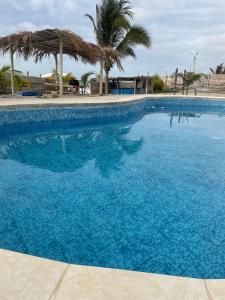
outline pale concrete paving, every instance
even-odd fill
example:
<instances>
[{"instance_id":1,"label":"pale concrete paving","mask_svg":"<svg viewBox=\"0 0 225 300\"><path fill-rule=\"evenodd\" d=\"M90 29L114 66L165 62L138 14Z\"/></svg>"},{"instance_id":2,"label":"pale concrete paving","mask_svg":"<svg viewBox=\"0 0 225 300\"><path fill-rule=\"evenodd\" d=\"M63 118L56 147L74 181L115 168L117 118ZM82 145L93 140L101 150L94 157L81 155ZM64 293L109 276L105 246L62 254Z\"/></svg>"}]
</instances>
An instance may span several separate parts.
<instances>
[{"instance_id":1,"label":"pale concrete paving","mask_svg":"<svg viewBox=\"0 0 225 300\"><path fill-rule=\"evenodd\" d=\"M185 98L185 97L189 98L194 96L192 95L185 96L181 95L176 95L176 96L169 94L143 94L141 95L117 95L101 96L103 97L97 96L80 96L57 98L33 98L29 97L7 98L0 98L0 108L28 107L43 107L54 106L81 105L91 105L112 104L123 103L127 102L140 100L146 98L169 98L173 97L178 98ZM208 99L225 99L225 96L221 95L198 95L198 96L193 97L197 99L201 98Z\"/></svg>"},{"instance_id":2,"label":"pale concrete paving","mask_svg":"<svg viewBox=\"0 0 225 300\"><path fill-rule=\"evenodd\" d=\"M221 280L208 280L207 283L202 280L152 274L100 268L72 265L57 262L5 250L0 250L0 300L45 300L49 299L54 300L122 300L204 300L225 300L225 281Z\"/></svg>"}]
</instances>

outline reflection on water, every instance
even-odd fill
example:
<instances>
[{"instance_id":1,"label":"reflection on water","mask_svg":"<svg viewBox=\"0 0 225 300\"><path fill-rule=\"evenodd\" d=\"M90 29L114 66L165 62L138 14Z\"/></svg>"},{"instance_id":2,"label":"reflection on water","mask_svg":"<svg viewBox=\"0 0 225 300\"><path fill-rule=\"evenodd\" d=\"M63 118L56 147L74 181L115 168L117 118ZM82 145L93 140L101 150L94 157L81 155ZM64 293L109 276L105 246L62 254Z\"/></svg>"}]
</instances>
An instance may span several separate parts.
<instances>
[{"instance_id":1,"label":"reflection on water","mask_svg":"<svg viewBox=\"0 0 225 300\"><path fill-rule=\"evenodd\" d=\"M56 172L72 172L82 167L88 162L93 161L96 168L100 171L103 176L108 176L111 170L116 170L120 169L124 155L131 155L137 153L143 145L144 141L143 137L134 138L130 138L129 134L133 126L139 122L134 123L128 126L120 126L99 128L95 129L89 128L72 131L65 131L60 133L56 133L28 135L23 135L16 137L12 137L1 142L0 147L0 159L10 159L21 163L27 165ZM200 118L202 114L187 112L174 112L169 114L168 113L169 125L171 129L175 121L178 125L180 123L188 123L190 118ZM152 113L148 115L151 118Z\"/></svg>"},{"instance_id":2,"label":"reflection on water","mask_svg":"<svg viewBox=\"0 0 225 300\"><path fill-rule=\"evenodd\" d=\"M201 114L192 113L190 112L186 113L176 112L176 113L174 112L169 114L170 118L170 128L172 128L174 120L177 120L177 124L178 123L184 122L182 123L187 123L189 122L189 118L200 118L201 116Z\"/></svg>"},{"instance_id":3,"label":"reflection on water","mask_svg":"<svg viewBox=\"0 0 225 300\"><path fill-rule=\"evenodd\" d=\"M15 160L21 163L39 168L57 172L72 172L77 169L82 167L89 161L94 161L96 168L100 170L103 176L107 176L111 170L115 170L119 168L124 155L131 155L139 151L143 143L142 138L135 140L130 139L128 136L132 126L127 127L104 128L95 130L91 129L82 130L67 134L56 134L15 137L0 145L0 159L8 159Z\"/></svg>"}]
</instances>

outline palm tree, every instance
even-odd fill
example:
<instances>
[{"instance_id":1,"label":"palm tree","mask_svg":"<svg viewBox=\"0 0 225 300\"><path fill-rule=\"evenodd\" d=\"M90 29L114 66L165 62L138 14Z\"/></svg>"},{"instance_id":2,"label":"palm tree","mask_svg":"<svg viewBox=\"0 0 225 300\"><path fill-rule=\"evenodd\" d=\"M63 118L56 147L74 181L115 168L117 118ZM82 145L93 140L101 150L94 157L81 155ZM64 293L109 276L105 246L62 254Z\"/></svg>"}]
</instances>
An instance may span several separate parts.
<instances>
[{"instance_id":1,"label":"palm tree","mask_svg":"<svg viewBox=\"0 0 225 300\"><path fill-rule=\"evenodd\" d=\"M91 71L89 72L84 73L81 77L81 82L83 86L84 90L84 94L86 91L86 90L89 80L90 76L95 74L95 73Z\"/></svg>"},{"instance_id":2,"label":"palm tree","mask_svg":"<svg viewBox=\"0 0 225 300\"><path fill-rule=\"evenodd\" d=\"M96 6L96 15L95 19L90 15L86 15L92 22L97 42L100 47L110 47L118 51L121 58L129 56L136 58L134 47L138 45L142 45L145 47L149 48L151 44L151 39L150 35L147 30L143 27L139 25L133 25L129 22L132 20L133 16L132 8L129 0L102 0L101 4ZM111 69L113 66L114 62L109 56L104 59L102 59L100 63L101 67L100 74L100 94L102 94L102 87L103 69L105 70L106 80L105 92L108 94L108 76ZM121 64L118 66L122 68Z\"/></svg>"},{"instance_id":3,"label":"palm tree","mask_svg":"<svg viewBox=\"0 0 225 300\"><path fill-rule=\"evenodd\" d=\"M182 78L183 82L183 90L182 94L184 94L185 88L186 86L186 95L188 95L190 85L191 85L195 82L200 80L202 76L206 76L206 75L202 73L186 72L186 70L185 69L184 73L179 73L177 76Z\"/></svg>"},{"instance_id":4,"label":"palm tree","mask_svg":"<svg viewBox=\"0 0 225 300\"><path fill-rule=\"evenodd\" d=\"M217 65L214 71L213 67L212 69L211 67L210 70L212 73L213 74L225 74L225 70L224 63L220 63L222 64Z\"/></svg>"}]
</instances>

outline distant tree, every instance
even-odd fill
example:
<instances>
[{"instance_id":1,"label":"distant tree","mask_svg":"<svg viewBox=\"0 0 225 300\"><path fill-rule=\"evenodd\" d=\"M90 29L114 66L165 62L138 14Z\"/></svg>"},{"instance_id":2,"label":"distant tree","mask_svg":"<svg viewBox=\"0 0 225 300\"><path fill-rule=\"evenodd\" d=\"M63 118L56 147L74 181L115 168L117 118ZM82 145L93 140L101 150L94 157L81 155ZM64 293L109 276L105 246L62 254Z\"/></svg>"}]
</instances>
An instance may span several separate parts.
<instances>
[{"instance_id":1,"label":"distant tree","mask_svg":"<svg viewBox=\"0 0 225 300\"><path fill-rule=\"evenodd\" d=\"M31 83L29 81L25 80L20 76L18 75L14 75L15 86L17 90L23 90L21 89L26 88L30 89L31 87Z\"/></svg>"},{"instance_id":2,"label":"distant tree","mask_svg":"<svg viewBox=\"0 0 225 300\"><path fill-rule=\"evenodd\" d=\"M11 67L7 65L5 65L0 68L0 93L2 94L6 93L10 90L11 80L10 73ZM19 75L15 74L14 77L14 81L16 89L16 90L20 90L23 88L31 88L31 83Z\"/></svg>"},{"instance_id":3,"label":"distant tree","mask_svg":"<svg viewBox=\"0 0 225 300\"><path fill-rule=\"evenodd\" d=\"M178 77L181 77L183 81L183 92L182 92L184 95L185 91L185 87L186 89L186 95L188 95L189 91L189 87L195 82L200 80L202 76L206 76L205 74L201 73L186 72L186 70L185 69L184 73L180 73L179 72Z\"/></svg>"},{"instance_id":4,"label":"distant tree","mask_svg":"<svg viewBox=\"0 0 225 300\"><path fill-rule=\"evenodd\" d=\"M164 88L164 82L158 74L157 74L153 76L152 80L153 88L153 92L163 92Z\"/></svg>"},{"instance_id":5,"label":"distant tree","mask_svg":"<svg viewBox=\"0 0 225 300\"><path fill-rule=\"evenodd\" d=\"M89 72L84 73L81 77L81 82L84 88L84 92L85 94L88 85L90 76L95 74L95 73L91 71Z\"/></svg>"},{"instance_id":6,"label":"distant tree","mask_svg":"<svg viewBox=\"0 0 225 300\"><path fill-rule=\"evenodd\" d=\"M210 70L212 73L213 74L225 74L225 70L224 63L220 63L222 64L217 65L214 71L213 67L212 69L211 67Z\"/></svg>"},{"instance_id":7,"label":"distant tree","mask_svg":"<svg viewBox=\"0 0 225 300\"><path fill-rule=\"evenodd\" d=\"M10 66L6 65L3 65L0 69L0 92L1 94L5 93L10 85Z\"/></svg>"},{"instance_id":8,"label":"distant tree","mask_svg":"<svg viewBox=\"0 0 225 300\"><path fill-rule=\"evenodd\" d=\"M177 67L174 73L174 94L176 94L177 88L177 81L179 69Z\"/></svg>"}]
</instances>

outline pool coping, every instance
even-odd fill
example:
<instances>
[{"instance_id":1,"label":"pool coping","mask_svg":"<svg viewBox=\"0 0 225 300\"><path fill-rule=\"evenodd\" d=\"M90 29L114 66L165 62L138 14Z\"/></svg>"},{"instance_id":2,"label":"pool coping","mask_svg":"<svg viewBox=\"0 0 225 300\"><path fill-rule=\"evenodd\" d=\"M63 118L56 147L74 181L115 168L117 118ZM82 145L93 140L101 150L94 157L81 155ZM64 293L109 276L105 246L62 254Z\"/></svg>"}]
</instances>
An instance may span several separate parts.
<instances>
[{"instance_id":1,"label":"pool coping","mask_svg":"<svg viewBox=\"0 0 225 300\"><path fill-rule=\"evenodd\" d=\"M179 99L186 98L208 100L225 100L225 96L197 95L199 96L187 95L183 95L161 94L142 94L140 95L133 95L105 96L80 96L57 98L33 98L29 97L7 98L0 98L0 110L7 110L21 108L43 108L56 107L85 106L112 105L126 103L131 103L146 99L158 99L162 98L167 99L175 98Z\"/></svg>"},{"instance_id":2,"label":"pool coping","mask_svg":"<svg viewBox=\"0 0 225 300\"><path fill-rule=\"evenodd\" d=\"M115 299L128 300L191 300L222 300L225 296L225 280L208 280L188 278L146 273L127 271L112 269L84 266L63 263L55 261L1 249L0 250L0 283L1 299L6 300L15 300L19 299L28 300L32 299L35 300L49 299L54 300L74 299L107 300Z\"/></svg>"}]
</instances>

